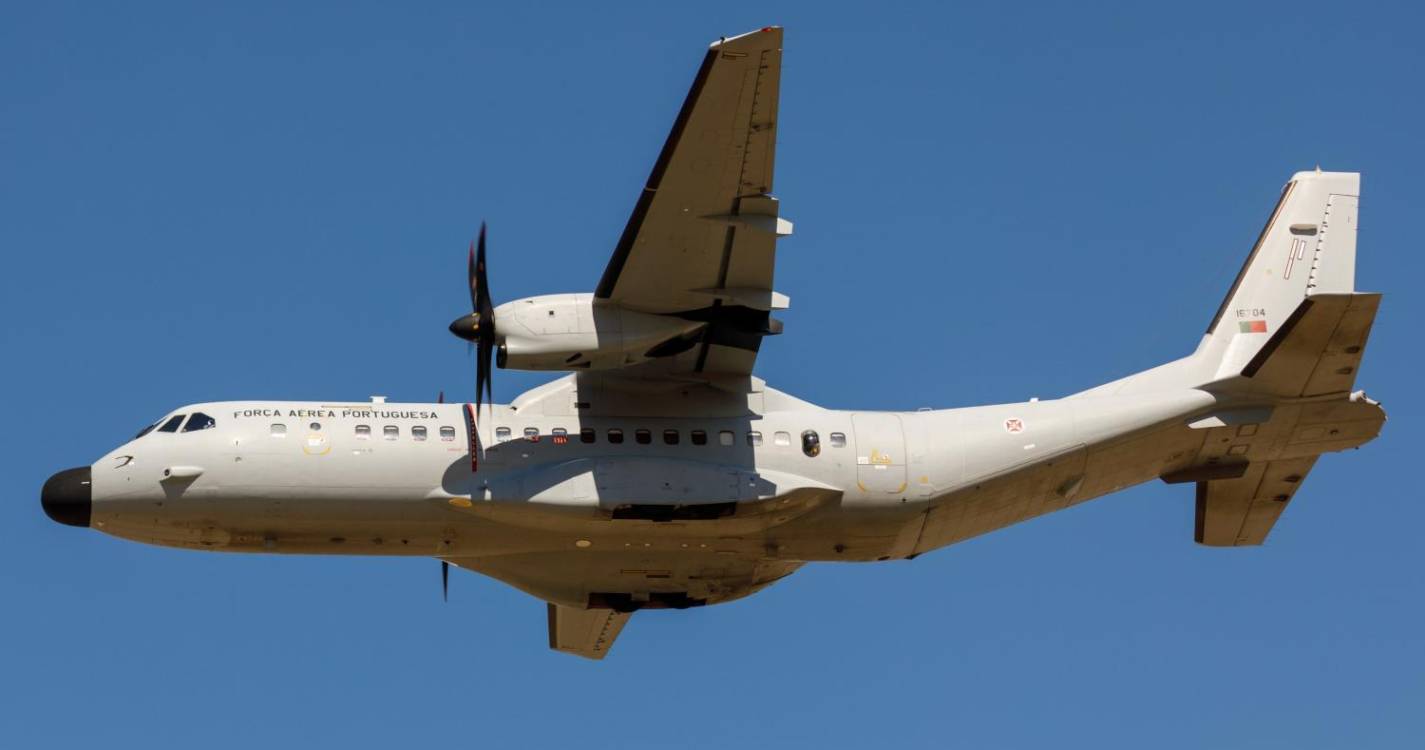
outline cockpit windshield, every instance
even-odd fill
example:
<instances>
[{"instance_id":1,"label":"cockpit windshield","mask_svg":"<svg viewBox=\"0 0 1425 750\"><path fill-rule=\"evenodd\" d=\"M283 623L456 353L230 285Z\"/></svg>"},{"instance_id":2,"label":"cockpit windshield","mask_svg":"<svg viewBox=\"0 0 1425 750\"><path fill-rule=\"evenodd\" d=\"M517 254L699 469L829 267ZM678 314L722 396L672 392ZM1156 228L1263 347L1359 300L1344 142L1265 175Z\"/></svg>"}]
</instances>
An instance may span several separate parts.
<instances>
[{"instance_id":1,"label":"cockpit windshield","mask_svg":"<svg viewBox=\"0 0 1425 750\"><path fill-rule=\"evenodd\" d=\"M172 433L177 431L185 416L184 414L178 414L173 416L163 423L156 431L163 432Z\"/></svg>"},{"instance_id":2,"label":"cockpit windshield","mask_svg":"<svg viewBox=\"0 0 1425 750\"><path fill-rule=\"evenodd\" d=\"M132 439L136 440L154 431L173 433L181 432L186 433L211 429L217 426L215 418L201 412L195 412L185 421L186 414L177 414L159 420L139 431Z\"/></svg>"},{"instance_id":3,"label":"cockpit windshield","mask_svg":"<svg viewBox=\"0 0 1425 750\"><path fill-rule=\"evenodd\" d=\"M216 424L215 419L210 416L200 412L195 412L189 419L182 429L184 433L191 432L213 428Z\"/></svg>"}]
</instances>

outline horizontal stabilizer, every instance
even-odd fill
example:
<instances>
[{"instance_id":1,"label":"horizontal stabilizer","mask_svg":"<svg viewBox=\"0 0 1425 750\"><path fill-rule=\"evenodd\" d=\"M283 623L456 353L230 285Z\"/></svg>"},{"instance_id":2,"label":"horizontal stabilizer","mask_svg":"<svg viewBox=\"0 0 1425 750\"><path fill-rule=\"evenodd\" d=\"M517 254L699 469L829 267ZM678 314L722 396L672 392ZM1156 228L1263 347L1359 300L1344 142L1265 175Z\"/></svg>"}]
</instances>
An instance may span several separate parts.
<instances>
[{"instance_id":1,"label":"horizontal stabilizer","mask_svg":"<svg viewBox=\"0 0 1425 750\"><path fill-rule=\"evenodd\" d=\"M1206 546L1224 547L1261 545L1315 462L1316 456L1252 464L1240 478L1198 482L1196 497L1195 541Z\"/></svg>"},{"instance_id":2,"label":"horizontal stabilizer","mask_svg":"<svg viewBox=\"0 0 1425 750\"><path fill-rule=\"evenodd\" d=\"M622 613L609 609L579 609L548 603L549 644L551 649L596 660L604 658L630 617L631 613Z\"/></svg>"},{"instance_id":3,"label":"horizontal stabilizer","mask_svg":"<svg viewBox=\"0 0 1425 750\"><path fill-rule=\"evenodd\" d=\"M1352 389L1381 297L1377 294L1323 293L1307 296L1243 368L1239 376L1219 381L1226 389L1284 397L1305 397L1347 392Z\"/></svg>"}]
</instances>

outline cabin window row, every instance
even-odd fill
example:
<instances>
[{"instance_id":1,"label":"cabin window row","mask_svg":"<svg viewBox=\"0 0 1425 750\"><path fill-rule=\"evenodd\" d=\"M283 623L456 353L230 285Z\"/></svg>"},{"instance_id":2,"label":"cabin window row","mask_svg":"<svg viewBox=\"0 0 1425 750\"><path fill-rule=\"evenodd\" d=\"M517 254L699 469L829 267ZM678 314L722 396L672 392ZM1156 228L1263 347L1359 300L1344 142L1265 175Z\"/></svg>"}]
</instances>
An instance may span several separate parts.
<instances>
[{"instance_id":1,"label":"cabin window row","mask_svg":"<svg viewBox=\"0 0 1425 750\"><path fill-rule=\"evenodd\" d=\"M818 432L806 429L800 436L801 448L804 454L813 457L819 455L821 448ZM645 428L633 429L633 440L636 444L648 445L653 443L653 431ZM680 445L683 433L676 429L666 429L661 432L664 445ZM689 442L697 447L709 444L709 432L696 429L689 432ZM621 428L607 428L605 437L610 444L624 444L626 432ZM736 432L729 430L717 431L717 444L728 448L736 443ZM553 444L567 444L571 440L566 428L553 428L549 436ZM793 439L788 431L775 431L772 438L773 445L780 447L790 446ZM372 426L358 423L353 429L357 440L370 440L373 435ZM194 414L203 421L188 420L196 426L184 427L185 432L194 429L206 429L214 426L214 421L205 415ZM761 447L764 443L761 431L747 431L744 442L750 447ZM597 442L597 431L593 428L582 428L578 435L580 443L592 444ZM417 425L410 428L411 438L418 443L429 439L427 426ZM384 425L381 432L383 439L393 441L400 439L400 426ZM439 431L440 441L453 442L456 437L456 429L450 426L440 426ZM846 435L841 432L831 432L829 436L830 445L835 448L846 447ZM524 439L537 443L542 437L537 427L526 427L522 432ZM512 428L501 426L495 432L497 443L512 440ZM288 431L286 423L272 423L269 434L274 437L285 437ZM177 431L184 415L177 415L158 429L162 431ZM323 424L313 421L307 426L311 432L320 432Z\"/></svg>"},{"instance_id":2,"label":"cabin window row","mask_svg":"<svg viewBox=\"0 0 1425 750\"><path fill-rule=\"evenodd\" d=\"M813 430L805 430L800 435L801 448L808 457L820 454L821 444L818 433ZM653 443L654 435L651 429L639 428L632 431L635 444L646 445ZM682 441L682 431L675 429L664 429L661 436L662 443L666 445L679 445ZM605 436L608 444L623 444L627 438L623 428L607 428ZM688 433L690 443L697 446L708 445L710 436L707 431L694 429ZM548 436L553 444L566 444L570 442L570 436L566 428L553 428ZM721 430L716 433L717 444L726 447L736 444L736 433L731 430ZM590 444L597 443L597 431L593 428L582 428L577 435L580 443ZM763 434L759 431L747 431L745 435L745 444L751 447L763 446ZM792 435L786 431L775 431L772 437L775 446L791 446ZM495 429L496 442L506 442L512 439L514 433L510 427L500 426ZM830 445L835 448L845 447L847 443L845 433L832 431L829 435ZM537 443L543 437L537 427L525 427L522 432L523 439Z\"/></svg>"},{"instance_id":3,"label":"cabin window row","mask_svg":"<svg viewBox=\"0 0 1425 750\"><path fill-rule=\"evenodd\" d=\"M401 433L400 427L395 425L386 425L381 428L381 435L383 439L390 441L399 440ZM427 426L417 425L410 428L410 435L413 440L419 442L428 440L429 432ZM370 440L373 435L372 425L359 424L354 427L355 437L359 440ZM441 426L438 432L440 441L451 442L456 439L456 431L454 427L448 426ZM274 437L285 437L288 431L286 423L273 423L270 428L270 434ZM308 429L313 432L321 432L322 424L318 422L313 422L308 425Z\"/></svg>"}]
</instances>

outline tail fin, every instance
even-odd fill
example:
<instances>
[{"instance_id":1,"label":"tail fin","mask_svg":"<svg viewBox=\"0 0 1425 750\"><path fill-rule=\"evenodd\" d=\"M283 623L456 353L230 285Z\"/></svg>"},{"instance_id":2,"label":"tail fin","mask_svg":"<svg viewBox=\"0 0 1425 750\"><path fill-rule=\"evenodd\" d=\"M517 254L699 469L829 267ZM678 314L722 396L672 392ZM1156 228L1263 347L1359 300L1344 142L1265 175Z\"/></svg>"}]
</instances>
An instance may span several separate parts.
<instances>
[{"instance_id":1,"label":"tail fin","mask_svg":"<svg viewBox=\"0 0 1425 750\"><path fill-rule=\"evenodd\" d=\"M1296 173L1288 183L1246 261L1193 355L1075 394L1082 397L1192 387L1223 391L1248 391L1289 397L1299 384L1304 392L1354 383L1354 371L1373 320L1379 295L1358 295L1354 290L1360 174L1315 171ZM1307 368L1308 374L1333 363L1335 377L1314 377L1301 384L1299 374L1281 375Z\"/></svg>"},{"instance_id":2,"label":"tail fin","mask_svg":"<svg viewBox=\"0 0 1425 750\"><path fill-rule=\"evenodd\" d=\"M1282 195L1232 287L1214 317L1197 356L1203 358L1209 383L1242 376L1268 343L1312 294L1354 292L1356 241L1360 174L1315 171L1297 173L1284 187Z\"/></svg>"}]
</instances>

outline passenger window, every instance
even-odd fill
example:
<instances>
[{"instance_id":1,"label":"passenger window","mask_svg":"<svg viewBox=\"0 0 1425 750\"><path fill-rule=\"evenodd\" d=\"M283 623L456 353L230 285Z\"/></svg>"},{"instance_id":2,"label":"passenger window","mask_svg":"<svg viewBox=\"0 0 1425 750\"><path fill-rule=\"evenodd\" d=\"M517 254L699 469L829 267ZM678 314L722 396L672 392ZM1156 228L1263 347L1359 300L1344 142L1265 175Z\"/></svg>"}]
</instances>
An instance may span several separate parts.
<instances>
[{"instance_id":1,"label":"passenger window","mask_svg":"<svg viewBox=\"0 0 1425 750\"><path fill-rule=\"evenodd\" d=\"M690 434L691 441L693 445L706 445L707 441L707 433L703 430L693 430Z\"/></svg>"},{"instance_id":2,"label":"passenger window","mask_svg":"<svg viewBox=\"0 0 1425 750\"><path fill-rule=\"evenodd\" d=\"M622 444L624 441L624 435L622 429L618 428L610 428L607 432L608 441L612 444Z\"/></svg>"},{"instance_id":3,"label":"passenger window","mask_svg":"<svg viewBox=\"0 0 1425 750\"><path fill-rule=\"evenodd\" d=\"M845 447L846 443L846 435L843 433L837 432L833 432L829 434L831 447L838 448Z\"/></svg>"},{"instance_id":4,"label":"passenger window","mask_svg":"<svg viewBox=\"0 0 1425 750\"><path fill-rule=\"evenodd\" d=\"M510 428L502 426L496 428L495 434L497 442L503 442L508 441L511 437L512 432ZM442 435L444 436L444 429L450 429L453 437L454 428L442 428Z\"/></svg>"},{"instance_id":5,"label":"passenger window","mask_svg":"<svg viewBox=\"0 0 1425 750\"><path fill-rule=\"evenodd\" d=\"M596 442L596 431L592 428L581 428L580 433L580 439L582 443L591 444Z\"/></svg>"},{"instance_id":6,"label":"passenger window","mask_svg":"<svg viewBox=\"0 0 1425 750\"><path fill-rule=\"evenodd\" d=\"M778 446L790 446L790 436L788 432L784 431L778 431L774 433L774 444Z\"/></svg>"},{"instance_id":7,"label":"passenger window","mask_svg":"<svg viewBox=\"0 0 1425 750\"><path fill-rule=\"evenodd\" d=\"M447 442L454 441L455 437L455 428L450 426L441 426L439 432L441 440ZM508 430L506 427L506 437L508 437Z\"/></svg>"},{"instance_id":8,"label":"passenger window","mask_svg":"<svg viewBox=\"0 0 1425 750\"><path fill-rule=\"evenodd\" d=\"M638 444L646 445L651 443L651 432L647 429L637 429L635 432L635 439Z\"/></svg>"},{"instance_id":9,"label":"passenger window","mask_svg":"<svg viewBox=\"0 0 1425 750\"><path fill-rule=\"evenodd\" d=\"M723 430L719 432L719 444L723 446L732 446L735 441L735 435L733 431L727 430Z\"/></svg>"},{"instance_id":10,"label":"passenger window","mask_svg":"<svg viewBox=\"0 0 1425 750\"><path fill-rule=\"evenodd\" d=\"M538 428L532 427L526 427L523 431L524 438L533 441L538 441L539 437L539 432Z\"/></svg>"},{"instance_id":11,"label":"passenger window","mask_svg":"<svg viewBox=\"0 0 1425 750\"><path fill-rule=\"evenodd\" d=\"M675 429L668 429L663 431L663 437L665 444L672 445L678 445L680 438L679 431Z\"/></svg>"},{"instance_id":12,"label":"passenger window","mask_svg":"<svg viewBox=\"0 0 1425 750\"><path fill-rule=\"evenodd\" d=\"M383 426L383 436L385 440L396 440L399 435L399 427L392 425Z\"/></svg>"},{"instance_id":13,"label":"passenger window","mask_svg":"<svg viewBox=\"0 0 1425 750\"><path fill-rule=\"evenodd\" d=\"M370 438L371 433L371 429L369 425L360 424L355 426L355 435L357 439L366 440Z\"/></svg>"},{"instance_id":14,"label":"passenger window","mask_svg":"<svg viewBox=\"0 0 1425 750\"><path fill-rule=\"evenodd\" d=\"M427 427L423 426L413 426L411 430L412 436L415 441L423 441L427 440Z\"/></svg>"},{"instance_id":15,"label":"passenger window","mask_svg":"<svg viewBox=\"0 0 1425 750\"><path fill-rule=\"evenodd\" d=\"M183 432L193 432L208 429L215 427L215 419L210 416L197 411L189 419L182 429Z\"/></svg>"},{"instance_id":16,"label":"passenger window","mask_svg":"<svg viewBox=\"0 0 1425 750\"><path fill-rule=\"evenodd\" d=\"M551 430L552 442L557 445L567 444L568 442L567 430L564 428L554 428Z\"/></svg>"},{"instance_id":17,"label":"passenger window","mask_svg":"<svg viewBox=\"0 0 1425 750\"><path fill-rule=\"evenodd\" d=\"M166 432L173 433L177 431L184 418L185 415L180 414L172 417L160 427L158 429L159 432Z\"/></svg>"},{"instance_id":18,"label":"passenger window","mask_svg":"<svg viewBox=\"0 0 1425 750\"><path fill-rule=\"evenodd\" d=\"M761 446L763 442L762 434L758 431L749 431L747 434L747 441L748 445L754 447Z\"/></svg>"},{"instance_id":19,"label":"passenger window","mask_svg":"<svg viewBox=\"0 0 1425 750\"><path fill-rule=\"evenodd\" d=\"M821 447L818 434L812 430L806 430L801 435L802 452L809 457L817 457L821 451Z\"/></svg>"},{"instance_id":20,"label":"passenger window","mask_svg":"<svg viewBox=\"0 0 1425 750\"><path fill-rule=\"evenodd\" d=\"M319 422L313 422L309 424L309 429L314 432L319 431L323 428Z\"/></svg>"},{"instance_id":21,"label":"passenger window","mask_svg":"<svg viewBox=\"0 0 1425 750\"><path fill-rule=\"evenodd\" d=\"M287 425L280 423L275 423L270 426L270 433L272 437L285 437L287 433Z\"/></svg>"}]
</instances>

